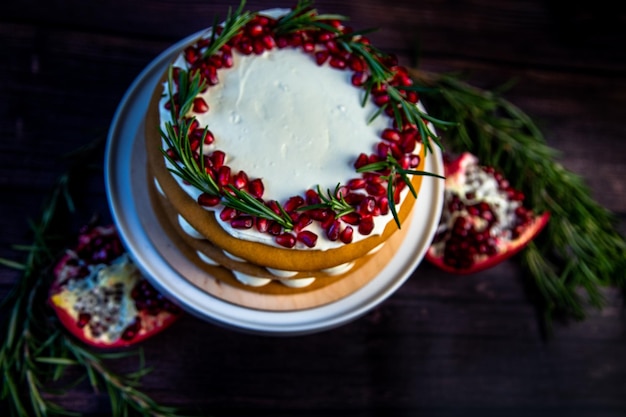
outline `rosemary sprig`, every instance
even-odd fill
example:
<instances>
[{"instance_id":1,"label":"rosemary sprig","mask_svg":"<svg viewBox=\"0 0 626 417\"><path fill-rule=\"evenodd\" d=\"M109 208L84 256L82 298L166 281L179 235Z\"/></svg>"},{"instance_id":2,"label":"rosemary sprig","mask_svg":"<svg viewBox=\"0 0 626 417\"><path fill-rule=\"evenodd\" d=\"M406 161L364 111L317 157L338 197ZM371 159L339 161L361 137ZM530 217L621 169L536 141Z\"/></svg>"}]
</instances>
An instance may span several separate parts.
<instances>
[{"instance_id":1,"label":"rosemary sprig","mask_svg":"<svg viewBox=\"0 0 626 417\"><path fill-rule=\"evenodd\" d=\"M278 19L276 30L276 34L283 34L303 30L315 30L320 29L340 34L339 30L327 22L332 20L341 21L347 20L347 17L336 14L319 14L313 7L313 2L309 0L299 0L294 8L288 13Z\"/></svg>"},{"instance_id":2,"label":"rosemary sprig","mask_svg":"<svg viewBox=\"0 0 626 417\"><path fill-rule=\"evenodd\" d=\"M245 4L245 0L242 0L233 15L232 8L229 7L226 18L220 34L214 29L218 27L218 20L217 15L214 21L210 44L203 53L203 58L209 57L217 52L255 16L255 13L248 11L244 11Z\"/></svg>"},{"instance_id":3,"label":"rosemary sprig","mask_svg":"<svg viewBox=\"0 0 626 417\"><path fill-rule=\"evenodd\" d=\"M341 185L338 183L333 192L328 188L325 195L318 184L317 189L317 193L321 201L320 203L303 206L298 209L299 211L303 211L315 209L329 209L335 212L337 218L339 218L355 211L355 208L348 203L340 191Z\"/></svg>"},{"instance_id":4,"label":"rosemary sprig","mask_svg":"<svg viewBox=\"0 0 626 417\"><path fill-rule=\"evenodd\" d=\"M201 191L214 196L219 196L223 205L234 208L244 213L275 221L286 229L290 229L294 226L291 217L282 209L282 215L278 214L247 192L233 187L221 188L205 168L204 159L192 150L189 138L190 129L195 119L185 117L191 105L187 108L181 105L180 110L176 111L175 103L192 103L195 96L204 88L205 82L197 73L191 76L184 70L180 70L178 91L174 94L173 67L168 68L168 90L170 97L172 121L165 123L165 131L161 130L161 136L168 147L160 150L169 163L168 170ZM208 131L206 127L200 143L203 143Z\"/></svg>"},{"instance_id":5,"label":"rosemary sprig","mask_svg":"<svg viewBox=\"0 0 626 417\"><path fill-rule=\"evenodd\" d=\"M416 83L426 88L422 93L431 114L456 122L456 126L446 131L444 141L452 151L471 151L485 164L499 168L511 181L515 187L523 190L529 205L539 212L550 211L551 219L543 233L522 252L522 262L531 275L549 326L554 313L583 320L586 304L600 309L605 303L600 290L601 286L616 285L623 288L626 283L626 277L623 272L626 268L626 241L615 228L616 217L595 201L581 177L567 170L557 160L559 152L548 146L540 130L528 115L497 93L473 87L456 76L415 71L411 73Z\"/></svg>"},{"instance_id":6,"label":"rosemary sprig","mask_svg":"<svg viewBox=\"0 0 626 417\"><path fill-rule=\"evenodd\" d=\"M442 179L445 179L445 177L429 172L420 170L404 169L394 156L389 153L385 160L371 163L358 168L356 172L378 172L387 184L387 197L389 204L389 208L398 227L401 228L401 223L399 219L394 196L396 192L396 180L399 178L406 184L414 198L417 198L417 193L411 181L409 175L415 175L430 176ZM386 175L382 173L387 173Z\"/></svg>"},{"instance_id":7,"label":"rosemary sprig","mask_svg":"<svg viewBox=\"0 0 626 417\"><path fill-rule=\"evenodd\" d=\"M118 375L107 369L106 362L117 357L139 355L131 350L115 356L91 352L61 331L62 327L46 303L48 289L52 279L51 267L63 250L63 242L60 237L66 234L68 215L72 214L73 204L69 191L70 173L60 177L37 222L29 223L35 240L31 245L21 245L15 247L25 252L25 260L21 262L5 259L0 260L4 266L13 267L21 272L21 278L0 305L2 312L0 358L0 372L3 376L0 392L0 400L11 416L34 416L38 417L72 415L79 415L63 408L54 401L66 392L57 386L61 384L71 387L81 380L67 381L66 371L69 366L81 366L88 378L95 392L104 388L109 395L113 416L118 417L134 415L172 417L178 416L175 409L157 404L139 389L140 378L150 371L141 364L138 371L124 375Z\"/></svg>"}]
</instances>

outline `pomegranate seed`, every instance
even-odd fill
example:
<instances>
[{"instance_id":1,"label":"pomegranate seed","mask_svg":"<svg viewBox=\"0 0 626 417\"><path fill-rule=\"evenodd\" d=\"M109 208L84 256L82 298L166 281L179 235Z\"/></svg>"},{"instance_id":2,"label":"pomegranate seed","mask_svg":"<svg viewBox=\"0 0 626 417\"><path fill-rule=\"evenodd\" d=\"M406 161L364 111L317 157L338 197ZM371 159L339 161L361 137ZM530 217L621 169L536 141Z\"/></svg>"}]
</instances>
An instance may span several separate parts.
<instances>
[{"instance_id":1,"label":"pomegranate seed","mask_svg":"<svg viewBox=\"0 0 626 417\"><path fill-rule=\"evenodd\" d=\"M387 191L385 186L381 185L383 184L369 182L366 188L366 192L370 195L375 197L379 197L385 195Z\"/></svg>"},{"instance_id":2,"label":"pomegranate seed","mask_svg":"<svg viewBox=\"0 0 626 417\"><path fill-rule=\"evenodd\" d=\"M255 223L256 230L262 233L265 233L269 231L270 222L269 220L265 218L257 217Z\"/></svg>"},{"instance_id":3,"label":"pomegranate seed","mask_svg":"<svg viewBox=\"0 0 626 417\"><path fill-rule=\"evenodd\" d=\"M305 201L301 196L295 196L290 198L289 198L285 204L284 205L284 210L289 213L294 211L300 207L304 205Z\"/></svg>"},{"instance_id":4,"label":"pomegranate seed","mask_svg":"<svg viewBox=\"0 0 626 417\"><path fill-rule=\"evenodd\" d=\"M322 220L320 224L322 228L326 230L327 229L331 226L336 219L335 217L336 217L334 212L330 210L328 210L328 216L323 220Z\"/></svg>"},{"instance_id":5,"label":"pomegranate seed","mask_svg":"<svg viewBox=\"0 0 626 417\"><path fill-rule=\"evenodd\" d=\"M378 201L377 208L378 214L382 215L386 215L389 211L389 202L387 197L386 196L384 197L380 197Z\"/></svg>"},{"instance_id":6,"label":"pomegranate seed","mask_svg":"<svg viewBox=\"0 0 626 417\"><path fill-rule=\"evenodd\" d=\"M326 209L312 209L307 211L308 216L312 219L318 221L323 222L332 216L330 215L331 211Z\"/></svg>"},{"instance_id":7,"label":"pomegranate seed","mask_svg":"<svg viewBox=\"0 0 626 417\"><path fill-rule=\"evenodd\" d=\"M277 202L278 201L273 200L266 203L266 204L268 207L269 208L277 214L282 214L281 208L279 206Z\"/></svg>"},{"instance_id":8,"label":"pomegranate seed","mask_svg":"<svg viewBox=\"0 0 626 417\"><path fill-rule=\"evenodd\" d=\"M284 36L279 36L275 38L275 39L277 47L281 49L286 48L288 45L289 47L289 40Z\"/></svg>"},{"instance_id":9,"label":"pomegranate seed","mask_svg":"<svg viewBox=\"0 0 626 417\"><path fill-rule=\"evenodd\" d=\"M185 55L185 59L188 63L193 64L197 61L200 56L200 55L199 51L195 48L191 46L185 49L184 54Z\"/></svg>"},{"instance_id":10,"label":"pomegranate seed","mask_svg":"<svg viewBox=\"0 0 626 417\"><path fill-rule=\"evenodd\" d=\"M309 53L310 53L314 52L315 48L315 44L313 42L309 41L302 43L302 48L304 52Z\"/></svg>"},{"instance_id":11,"label":"pomegranate seed","mask_svg":"<svg viewBox=\"0 0 626 417\"><path fill-rule=\"evenodd\" d=\"M353 74L351 78L351 84L356 87L360 87L364 85L368 78L368 75L364 72L361 71L353 73Z\"/></svg>"},{"instance_id":12,"label":"pomegranate seed","mask_svg":"<svg viewBox=\"0 0 626 417\"><path fill-rule=\"evenodd\" d=\"M215 139L213 134L211 131L207 130L206 130L206 134L205 134L203 143L206 145L209 145L213 143ZM202 129L203 135L205 131L203 130Z\"/></svg>"},{"instance_id":13,"label":"pomegranate seed","mask_svg":"<svg viewBox=\"0 0 626 417\"><path fill-rule=\"evenodd\" d=\"M298 232L302 230L312 223L312 219L307 215L305 214L300 214L294 221L293 231Z\"/></svg>"},{"instance_id":14,"label":"pomegranate seed","mask_svg":"<svg viewBox=\"0 0 626 417\"><path fill-rule=\"evenodd\" d=\"M374 95L373 99L374 103L378 106L382 106L388 103L389 103L390 99L388 95L386 94L381 94L379 95Z\"/></svg>"},{"instance_id":15,"label":"pomegranate seed","mask_svg":"<svg viewBox=\"0 0 626 417\"><path fill-rule=\"evenodd\" d=\"M390 146L388 143L383 142L379 142L377 146L377 153L380 158L384 159L391 153Z\"/></svg>"},{"instance_id":16,"label":"pomegranate seed","mask_svg":"<svg viewBox=\"0 0 626 417\"><path fill-rule=\"evenodd\" d=\"M331 56L329 63L330 66L337 69L345 69L347 65L345 60L343 58L335 56Z\"/></svg>"},{"instance_id":17,"label":"pomegranate seed","mask_svg":"<svg viewBox=\"0 0 626 417\"><path fill-rule=\"evenodd\" d=\"M296 242L296 238L291 233L285 232L283 233L278 235L275 239L278 244L284 247L288 248L292 248L294 247Z\"/></svg>"},{"instance_id":18,"label":"pomegranate seed","mask_svg":"<svg viewBox=\"0 0 626 417\"><path fill-rule=\"evenodd\" d=\"M236 217L232 219L230 223L233 228L238 229L249 229L253 227L254 221L252 217L253 216L246 216L242 215Z\"/></svg>"},{"instance_id":19,"label":"pomegranate seed","mask_svg":"<svg viewBox=\"0 0 626 417\"><path fill-rule=\"evenodd\" d=\"M357 159L354 164L354 166L357 170L358 169L370 163L368 156L364 153L361 153L357 158Z\"/></svg>"},{"instance_id":20,"label":"pomegranate seed","mask_svg":"<svg viewBox=\"0 0 626 417\"><path fill-rule=\"evenodd\" d=\"M342 242L346 244L351 243L353 239L353 229L352 227L348 225L341 232L339 237Z\"/></svg>"},{"instance_id":21,"label":"pomegranate seed","mask_svg":"<svg viewBox=\"0 0 626 417\"><path fill-rule=\"evenodd\" d=\"M222 66L225 68L231 68L234 64L234 62L233 57L231 53L223 52L222 55Z\"/></svg>"},{"instance_id":22,"label":"pomegranate seed","mask_svg":"<svg viewBox=\"0 0 626 417\"><path fill-rule=\"evenodd\" d=\"M419 102L419 94L415 91L408 91L406 94L406 100L409 102L414 104Z\"/></svg>"},{"instance_id":23,"label":"pomegranate seed","mask_svg":"<svg viewBox=\"0 0 626 417\"><path fill-rule=\"evenodd\" d=\"M382 131L381 137L385 140L392 142L400 142L401 136L400 132L397 129L387 128Z\"/></svg>"},{"instance_id":24,"label":"pomegranate seed","mask_svg":"<svg viewBox=\"0 0 626 417\"><path fill-rule=\"evenodd\" d=\"M271 35L266 35L262 37L262 42L266 49L269 50L274 49L272 48L276 47L276 43L274 39Z\"/></svg>"},{"instance_id":25,"label":"pomegranate seed","mask_svg":"<svg viewBox=\"0 0 626 417\"><path fill-rule=\"evenodd\" d=\"M277 236L281 234L282 230L282 226L276 222L272 221L269 225L268 233L273 234L271 235Z\"/></svg>"},{"instance_id":26,"label":"pomegranate seed","mask_svg":"<svg viewBox=\"0 0 626 417\"><path fill-rule=\"evenodd\" d=\"M202 75L207 81L209 85L214 86L212 85L216 85L219 83L219 79L217 73L217 68L213 66L206 66L203 71Z\"/></svg>"},{"instance_id":27,"label":"pomegranate seed","mask_svg":"<svg viewBox=\"0 0 626 417\"><path fill-rule=\"evenodd\" d=\"M310 248L314 247L316 244L318 236L314 233L310 231L302 231L297 234L297 240L305 245Z\"/></svg>"},{"instance_id":28,"label":"pomegranate seed","mask_svg":"<svg viewBox=\"0 0 626 417\"><path fill-rule=\"evenodd\" d=\"M219 196L213 195L207 193L203 193L199 195L197 200L199 205L206 207L211 207L215 206L219 203L221 199Z\"/></svg>"},{"instance_id":29,"label":"pomegranate seed","mask_svg":"<svg viewBox=\"0 0 626 417\"><path fill-rule=\"evenodd\" d=\"M374 227L374 223L373 218L372 216L362 216L361 221L358 226L358 230L360 234L365 235L369 235L372 231Z\"/></svg>"},{"instance_id":30,"label":"pomegranate seed","mask_svg":"<svg viewBox=\"0 0 626 417\"><path fill-rule=\"evenodd\" d=\"M251 55L254 50L252 43L247 37L242 37L242 38L236 45L236 47L239 52L244 55Z\"/></svg>"},{"instance_id":31,"label":"pomegranate seed","mask_svg":"<svg viewBox=\"0 0 626 417\"><path fill-rule=\"evenodd\" d=\"M290 46L294 47L298 47L302 45L302 38L300 33L293 33L292 35L288 37L288 42Z\"/></svg>"},{"instance_id":32,"label":"pomegranate seed","mask_svg":"<svg viewBox=\"0 0 626 417\"><path fill-rule=\"evenodd\" d=\"M360 221L360 216L359 214L355 212L351 212L342 216L340 219L345 222L351 225L358 225Z\"/></svg>"},{"instance_id":33,"label":"pomegranate seed","mask_svg":"<svg viewBox=\"0 0 626 417\"><path fill-rule=\"evenodd\" d=\"M263 53L265 50L265 45L261 39L256 39L252 42L252 46L254 54L259 55L263 54Z\"/></svg>"},{"instance_id":34,"label":"pomegranate seed","mask_svg":"<svg viewBox=\"0 0 626 417\"><path fill-rule=\"evenodd\" d=\"M345 201L348 205L355 206L361 203L366 196L364 195L365 194L352 192L343 197Z\"/></svg>"},{"instance_id":35,"label":"pomegranate seed","mask_svg":"<svg viewBox=\"0 0 626 417\"><path fill-rule=\"evenodd\" d=\"M341 225L339 221L340 220L335 220L331 222L329 226L325 229L327 238L332 241L336 241L339 238Z\"/></svg>"},{"instance_id":36,"label":"pomegranate seed","mask_svg":"<svg viewBox=\"0 0 626 417\"><path fill-rule=\"evenodd\" d=\"M386 94L387 86L386 84L382 83L377 83L372 87L371 92L373 95L377 95Z\"/></svg>"},{"instance_id":37,"label":"pomegranate seed","mask_svg":"<svg viewBox=\"0 0 626 417\"><path fill-rule=\"evenodd\" d=\"M217 55L213 55L208 58L208 64L216 69L216 70L221 68L223 64L222 61L221 57Z\"/></svg>"},{"instance_id":38,"label":"pomegranate seed","mask_svg":"<svg viewBox=\"0 0 626 417\"><path fill-rule=\"evenodd\" d=\"M189 146L191 151L194 152L198 149L200 145L200 141L197 139L191 139L189 142Z\"/></svg>"},{"instance_id":39,"label":"pomegranate seed","mask_svg":"<svg viewBox=\"0 0 626 417\"><path fill-rule=\"evenodd\" d=\"M365 188L365 187L367 183L365 179L363 178L355 178L357 179L352 179L348 181L347 186L350 190L362 189Z\"/></svg>"},{"instance_id":40,"label":"pomegranate seed","mask_svg":"<svg viewBox=\"0 0 626 417\"><path fill-rule=\"evenodd\" d=\"M88 324L91 319L91 315L87 313L80 313L78 317L77 325L79 328L83 328L84 327Z\"/></svg>"},{"instance_id":41,"label":"pomegranate seed","mask_svg":"<svg viewBox=\"0 0 626 417\"><path fill-rule=\"evenodd\" d=\"M328 41L333 38L333 36L335 35L328 31L325 31L321 30L317 35L317 42L320 43L324 43Z\"/></svg>"},{"instance_id":42,"label":"pomegranate seed","mask_svg":"<svg viewBox=\"0 0 626 417\"><path fill-rule=\"evenodd\" d=\"M325 43L326 49L330 52L334 54L338 54L341 52L337 44L334 40L330 40Z\"/></svg>"},{"instance_id":43,"label":"pomegranate seed","mask_svg":"<svg viewBox=\"0 0 626 417\"><path fill-rule=\"evenodd\" d=\"M263 183L261 179L258 178L253 180L248 183L248 190L252 196L256 197L257 198L262 198L264 191L264 187Z\"/></svg>"},{"instance_id":44,"label":"pomegranate seed","mask_svg":"<svg viewBox=\"0 0 626 417\"><path fill-rule=\"evenodd\" d=\"M248 178L247 174L243 171L240 171L234 175L233 178L233 184L237 189L241 190L246 188L248 184Z\"/></svg>"},{"instance_id":45,"label":"pomegranate seed","mask_svg":"<svg viewBox=\"0 0 626 417\"><path fill-rule=\"evenodd\" d=\"M350 69L356 72L364 72L367 67L363 59L360 57L353 55L351 55L348 60Z\"/></svg>"},{"instance_id":46,"label":"pomegranate seed","mask_svg":"<svg viewBox=\"0 0 626 417\"><path fill-rule=\"evenodd\" d=\"M225 187L226 186L230 183L231 171L230 167L229 167L225 165L221 165L217 171L217 182L221 187Z\"/></svg>"},{"instance_id":47,"label":"pomegranate seed","mask_svg":"<svg viewBox=\"0 0 626 417\"><path fill-rule=\"evenodd\" d=\"M122 340L132 340L137 334L141 326L140 318L136 317L135 321L126 328L123 332L121 336Z\"/></svg>"},{"instance_id":48,"label":"pomegranate seed","mask_svg":"<svg viewBox=\"0 0 626 417\"><path fill-rule=\"evenodd\" d=\"M323 50L321 51L317 51L315 54L315 58L317 65L321 66L322 65L327 61L330 55L328 51Z\"/></svg>"},{"instance_id":49,"label":"pomegranate seed","mask_svg":"<svg viewBox=\"0 0 626 417\"><path fill-rule=\"evenodd\" d=\"M251 26L250 26L247 31L249 35L253 37L257 37L263 34L264 32L264 27L260 24L255 24Z\"/></svg>"},{"instance_id":50,"label":"pomegranate seed","mask_svg":"<svg viewBox=\"0 0 626 417\"><path fill-rule=\"evenodd\" d=\"M212 166L216 169L218 169L222 167L225 161L225 153L221 151L214 151L209 157L212 163Z\"/></svg>"},{"instance_id":51,"label":"pomegranate seed","mask_svg":"<svg viewBox=\"0 0 626 417\"><path fill-rule=\"evenodd\" d=\"M417 139L416 141L417 134L410 132L402 132L401 136L401 140L399 145L404 153L410 153L415 150L417 143Z\"/></svg>"},{"instance_id":52,"label":"pomegranate seed","mask_svg":"<svg viewBox=\"0 0 626 417\"><path fill-rule=\"evenodd\" d=\"M375 200L372 196L368 196L363 200L359 206L358 211L361 214L365 215L369 215L373 214L377 206L376 198Z\"/></svg>"},{"instance_id":53,"label":"pomegranate seed","mask_svg":"<svg viewBox=\"0 0 626 417\"><path fill-rule=\"evenodd\" d=\"M311 189L308 189L305 193L305 200L308 206L309 205L321 204L321 199L317 193L317 192Z\"/></svg>"},{"instance_id":54,"label":"pomegranate seed","mask_svg":"<svg viewBox=\"0 0 626 417\"><path fill-rule=\"evenodd\" d=\"M168 157L175 161L178 160L177 153L176 155L175 151L170 148L171 149L167 149L166 153Z\"/></svg>"},{"instance_id":55,"label":"pomegranate seed","mask_svg":"<svg viewBox=\"0 0 626 417\"><path fill-rule=\"evenodd\" d=\"M220 213L220 219L224 221L229 221L236 217L238 214L237 210L233 208L229 207L224 207Z\"/></svg>"},{"instance_id":56,"label":"pomegranate seed","mask_svg":"<svg viewBox=\"0 0 626 417\"><path fill-rule=\"evenodd\" d=\"M193 111L197 113L204 113L208 111L209 110L209 106L208 105L204 99L200 97L198 97L194 99L193 104Z\"/></svg>"}]
</instances>

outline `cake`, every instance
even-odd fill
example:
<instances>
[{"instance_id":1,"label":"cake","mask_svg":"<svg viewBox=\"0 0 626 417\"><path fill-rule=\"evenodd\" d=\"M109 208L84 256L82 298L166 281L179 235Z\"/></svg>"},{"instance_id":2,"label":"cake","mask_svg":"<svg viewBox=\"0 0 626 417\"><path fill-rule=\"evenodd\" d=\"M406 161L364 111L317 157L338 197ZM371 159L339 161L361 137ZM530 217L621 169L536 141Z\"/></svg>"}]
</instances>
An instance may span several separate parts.
<instances>
[{"instance_id":1,"label":"cake","mask_svg":"<svg viewBox=\"0 0 626 417\"><path fill-rule=\"evenodd\" d=\"M175 234L178 247L216 278L259 292L279 285L283 293L318 287L355 273L393 237L398 245L405 237L404 228L415 214L413 209L424 174L424 165L433 137L407 71L393 57L376 49L363 34L351 30L340 16L319 14L303 1L293 9L275 9L256 13L244 11L242 5L214 30L209 29L184 48L168 67L154 93L146 116L146 146L153 205L163 225Z\"/></svg>"}]
</instances>

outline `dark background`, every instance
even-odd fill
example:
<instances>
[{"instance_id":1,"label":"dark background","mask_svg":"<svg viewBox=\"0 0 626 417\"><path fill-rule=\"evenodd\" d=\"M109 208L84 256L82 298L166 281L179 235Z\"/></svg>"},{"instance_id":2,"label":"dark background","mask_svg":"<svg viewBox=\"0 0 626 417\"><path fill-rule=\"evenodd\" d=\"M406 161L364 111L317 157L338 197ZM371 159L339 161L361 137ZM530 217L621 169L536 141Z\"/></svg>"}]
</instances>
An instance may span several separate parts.
<instances>
[{"instance_id":1,"label":"dark background","mask_svg":"<svg viewBox=\"0 0 626 417\"><path fill-rule=\"evenodd\" d=\"M514 259L484 273L463 277L449 276L423 263L396 294L359 320L337 329L309 336L278 338L240 334L188 316L168 331L144 344L146 359L155 371L144 379L144 389L159 402L206 412L212 415L324 416L477 415L626 416L626 319L621 292L606 288L607 306L601 311L590 309L584 322L556 322L551 340L544 339L538 314L526 291L527 280ZM595 199L618 216L622 233L626 230L626 15L621 7L602 1L588 2L465 0L388 1L366 0L358 1L317 1L319 11L349 15L355 28L380 27L370 38L383 50L396 53L405 65L415 65L417 56L422 70L465 72L474 85L492 89L516 78L517 85L505 95L539 123L549 144L560 151L563 165L584 177ZM4 2L0 7L0 257L16 257L11 244L31 242L26 219L37 218L45 195L68 162L60 156L104 135L127 88L147 64L172 43L211 24L216 13L223 17L228 7L237 5L227 1L35 1ZM102 173L97 170L84 183L76 222L87 221L94 212L109 218ZM79 386L59 402L90 416L107 416L105 394L93 395L87 386ZM0 272L0 298L4 297L20 273L1 267ZM248 1L251 10L293 5L288 1Z\"/></svg>"}]
</instances>

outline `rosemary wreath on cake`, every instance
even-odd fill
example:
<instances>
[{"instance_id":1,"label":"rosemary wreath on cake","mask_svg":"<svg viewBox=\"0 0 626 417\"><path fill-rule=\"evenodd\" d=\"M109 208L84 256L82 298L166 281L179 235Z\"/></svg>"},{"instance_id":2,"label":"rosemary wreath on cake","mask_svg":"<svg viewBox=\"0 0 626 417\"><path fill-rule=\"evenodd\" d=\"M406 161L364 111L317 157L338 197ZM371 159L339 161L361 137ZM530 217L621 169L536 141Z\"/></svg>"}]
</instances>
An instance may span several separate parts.
<instances>
[{"instance_id":1,"label":"rosemary wreath on cake","mask_svg":"<svg viewBox=\"0 0 626 417\"><path fill-rule=\"evenodd\" d=\"M226 179L209 163L213 160L202 153L202 144L212 144L215 138L208 128L198 128L197 118L191 113L208 111L208 106L198 94L218 82L218 70L232 66L231 50L246 55L263 53L267 50L292 46L311 54L318 66L327 63L331 68L353 70L351 78L353 86L362 89L362 106L371 100L379 107L370 118L370 122L384 113L393 120L396 128L383 132L380 150L374 154L363 153L355 157L355 174L376 176L377 185L384 184L383 193L378 188L366 194L385 200L383 213L390 211L397 225L401 227L396 205L399 191L407 186L415 199L417 193L411 182L411 175L441 176L416 169L407 159L419 142L423 143L426 152L433 152L433 146L442 147L432 127L445 128L449 123L433 117L420 109L418 91L405 68L399 65L396 58L379 50L364 36L368 31L357 32L344 25L345 17L332 14L319 14L308 1L301 1L290 11L276 20L243 10L244 3L233 13L229 13L223 25L215 24L210 37L200 39L184 52L187 68L169 66L167 77L167 104L172 117L160 132L166 146L161 150L169 163L168 169L184 181L202 192L198 203L207 206L222 205L244 214L273 221L288 232L294 229L294 217L281 201L262 201L260 193L246 189L246 185L238 186L227 170ZM307 200L307 204L296 209L300 213L312 210L326 210L333 213L333 218L340 218L351 213L369 215L359 211L359 203L347 201L348 186L338 183L334 190L306 190L317 195ZM279 234L275 240L283 246L292 247L293 240L282 241ZM366 235L371 230L359 224L359 231ZM332 241L336 239L327 229L327 235Z\"/></svg>"}]
</instances>

